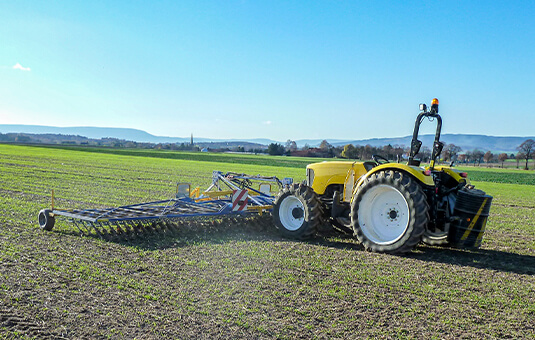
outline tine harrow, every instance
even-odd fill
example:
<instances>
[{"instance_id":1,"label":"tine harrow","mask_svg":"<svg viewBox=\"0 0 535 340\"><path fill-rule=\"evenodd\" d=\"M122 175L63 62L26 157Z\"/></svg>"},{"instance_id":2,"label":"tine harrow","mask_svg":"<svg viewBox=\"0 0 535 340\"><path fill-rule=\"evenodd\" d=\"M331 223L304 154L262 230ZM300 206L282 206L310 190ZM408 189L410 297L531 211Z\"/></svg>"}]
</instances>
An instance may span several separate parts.
<instances>
[{"instance_id":1,"label":"tine harrow","mask_svg":"<svg viewBox=\"0 0 535 340\"><path fill-rule=\"evenodd\" d=\"M51 230L55 222L55 218L60 216L65 217L79 230L82 235L95 235L103 239L118 238L131 238L146 234L173 234L182 228L206 230L216 228L221 225L255 224L263 228L267 225L276 193L284 186L291 185L293 181L290 177L280 181L277 177L253 176L229 172L225 174L215 170L212 175L212 184L205 190L201 192L200 188L191 189L191 185L187 183L178 183L175 197L169 199L101 209L54 209L54 196L52 196L52 209L44 209L39 212L39 225L46 230Z\"/></svg>"}]
</instances>

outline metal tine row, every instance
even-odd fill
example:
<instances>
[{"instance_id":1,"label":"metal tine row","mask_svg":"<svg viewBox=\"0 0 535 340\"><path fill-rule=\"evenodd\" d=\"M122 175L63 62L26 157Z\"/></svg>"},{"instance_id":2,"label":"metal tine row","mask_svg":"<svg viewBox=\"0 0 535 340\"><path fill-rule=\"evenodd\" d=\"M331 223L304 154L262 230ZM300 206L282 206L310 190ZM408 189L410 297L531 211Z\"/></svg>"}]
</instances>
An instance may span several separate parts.
<instances>
[{"instance_id":1,"label":"metal tine row","mask_svg":"<svg viewBox=\"0 0 535 340\"><path fill-rule=\"evenodd\" d=\"M262 215L231 215L216 217L197 217L170 219L168 218L127 221L105 222L94 222L72 219L71 221L78 229L82 235L90 236L92 235L97 236L103 239L132 239L146 235L174 235L178 233L183 229L200 229L206 231L212 228L217 228L221 226L243 227L250 226L258 226L265 230L271 223L271 217L269 213Z\"/></svg>"}]
</instances>

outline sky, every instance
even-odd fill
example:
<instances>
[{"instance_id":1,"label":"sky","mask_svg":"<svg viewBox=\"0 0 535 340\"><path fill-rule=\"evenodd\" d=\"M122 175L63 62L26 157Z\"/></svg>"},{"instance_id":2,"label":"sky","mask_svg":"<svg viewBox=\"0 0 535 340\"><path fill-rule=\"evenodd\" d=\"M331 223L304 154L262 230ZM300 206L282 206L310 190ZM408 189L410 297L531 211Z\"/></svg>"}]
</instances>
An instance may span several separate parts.
<instances>
[{"instance_id":1,"label":"sky","mask_svg":"<svg viewBox=\"0 0 535 340\"><path fill-rule=\"evenodd\" d=\"M337 139L350 140L411 135L420 102L429 104L434 96L439 99L444 133L478 134L500 136L535 136L535 114L532 109L535 91L535 1L251 1L241 0L207 1L0 1L0 124L17 124L137 128L158 136L234 139L267 138L280 141L306 139ZM434 122L424 122L421 133L434 132Z\"/></svg>"}]
</instances>

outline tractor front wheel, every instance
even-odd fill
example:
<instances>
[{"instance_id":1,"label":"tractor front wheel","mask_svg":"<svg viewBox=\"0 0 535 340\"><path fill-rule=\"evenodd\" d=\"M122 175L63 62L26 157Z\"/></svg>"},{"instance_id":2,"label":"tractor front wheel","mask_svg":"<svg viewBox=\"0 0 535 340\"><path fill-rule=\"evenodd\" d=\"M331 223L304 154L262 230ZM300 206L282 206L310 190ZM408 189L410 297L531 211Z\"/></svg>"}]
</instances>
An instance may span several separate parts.
<instances>
[{"instance_id":1,"label":"tractor front wheel","mask_svg":"<svg viewBox=\"0 0 535 340\"><path fill-rule=\"evenodd\" d=\"M300 184L299 186L289 187L283 189L279 194L274 203L273 214L274 222L281 235L288 238L299 239L304 239L312 237L316 232L318 227L321 223L321 204L314 191L309 187L304 184Z\"/></svg>"},{"instance_id":2,"label":"tractor front wheel","mask_svg":"<svg viewBox=\"0 0 535 340\"><path fill-rule=\"evenodd\" d=\"M429 219L428 214L429 207L424 193L420 185L410 176L402 172L389 170L375 173L365 179L364 183L359 187L351 204L351 223L355 235L365 248L374 252L393 253L403 253L411 251L420 241Z\"/></svg>"}]
</instances>

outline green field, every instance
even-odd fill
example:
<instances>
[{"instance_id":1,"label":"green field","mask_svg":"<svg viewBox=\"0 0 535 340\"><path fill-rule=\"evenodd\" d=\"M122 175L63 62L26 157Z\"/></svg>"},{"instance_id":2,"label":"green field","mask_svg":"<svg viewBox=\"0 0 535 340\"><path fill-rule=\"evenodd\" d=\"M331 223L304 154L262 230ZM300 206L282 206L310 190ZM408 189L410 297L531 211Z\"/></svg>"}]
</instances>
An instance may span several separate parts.
<instances>
[{"instance_id":1,"label":"green field","mask_svg":"<svg viewBox=\"0 0 535 340\"><path fill-rule=\"evenodd\" d=\"M175 235L149 235L144 239L115 242L79 235L77 229L59 219L52 233L38 229L36 221L38 210L50 206L50 193L54 188L56 208L105 207L172 197L178 180L205 187L210 183L212 170L230 171L304 179L306 163L318 160L254 155L183 153L160 151L31 147L0 144L0 338L71 339L87 338L138 339L171 338L253 338L310 339L315 338L502 339L535 338L535 175L533 171L465 167L476 186L495 197L481 249L472 251L420 245L412 254L397 256L365 252L353 238L324 230L315 240L300 242L283 239L273 230L255 225L225 225L208 229L187 228Z\"/></svg>"}]
</instances>

